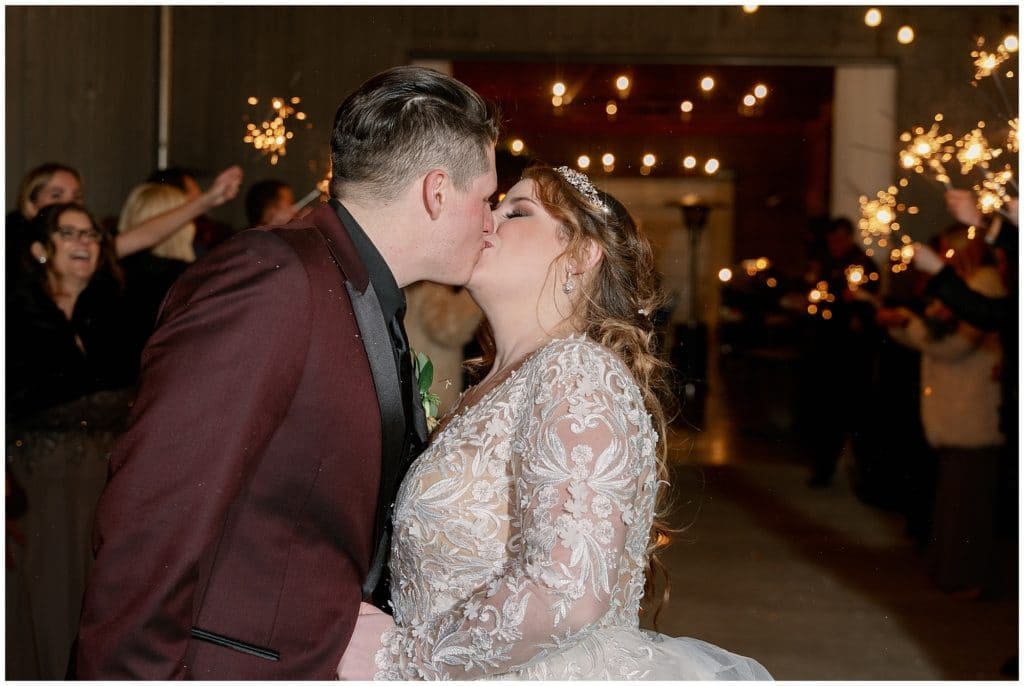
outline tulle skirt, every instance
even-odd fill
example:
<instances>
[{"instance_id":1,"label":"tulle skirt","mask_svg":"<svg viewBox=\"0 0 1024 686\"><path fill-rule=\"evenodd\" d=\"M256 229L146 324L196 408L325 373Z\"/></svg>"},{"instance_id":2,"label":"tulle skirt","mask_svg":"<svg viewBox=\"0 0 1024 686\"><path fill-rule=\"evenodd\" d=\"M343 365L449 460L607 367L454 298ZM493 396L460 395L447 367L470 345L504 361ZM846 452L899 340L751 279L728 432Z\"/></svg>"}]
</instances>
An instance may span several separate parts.
<instances>
[{"instance_id":1,"label":"tulle skirt","mask_svg":"<svg viewBox=\"0 0 1024 686\"><path fill-rule=\"evenodd\" d=\"M773 680L766 669L756 660L735 654L706 642L686 637L673 638L637 628L611 627L596 630L562 651L516 670L492 676L492 680L656 680L665 681L688 680Z\"/></svg>"}]
</instances>

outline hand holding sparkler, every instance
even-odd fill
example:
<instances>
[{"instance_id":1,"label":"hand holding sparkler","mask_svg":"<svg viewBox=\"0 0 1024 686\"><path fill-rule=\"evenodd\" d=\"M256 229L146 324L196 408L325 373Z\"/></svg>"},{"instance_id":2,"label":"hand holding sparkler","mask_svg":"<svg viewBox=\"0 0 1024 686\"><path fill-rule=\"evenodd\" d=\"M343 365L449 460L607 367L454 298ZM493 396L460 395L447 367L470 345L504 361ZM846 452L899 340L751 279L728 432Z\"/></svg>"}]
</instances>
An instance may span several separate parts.
<instances>
[{"instance_id":1,"label":"hand holding sparkler","mask_svg":"<svg viewBox=\"0 0 1024 686\"><path fill-rule=\"evenodd\" d=\"M933 250L929 246L916 242L913 246L913 254L912 261L915 268L920 271L926 274L931 275L937 274L946 264L944 260Z\"/></svg>"},{"instance_id":2,"label":"hand holding sparkler","mask_svg":"<svg viewBox=\"0 0 1024 686\"><path fill-rule=\"evenodd\" d=\"M948 211L958 222L970 226L981 227L984 223L984 216L977 206L975 196L972 191L960 189L951 189L946 191L945 198Z\"/></svg>"},{"instance_id":3,"label":"hand holding sparkler","mask_svg":"<svg viewBox=\"0 0 1024 686\"><path fill-rule=\"evenodd\" d=\"M234 198L238 193L243 177L243 173L241 167L234 165L222 171L216 178L208 190L201 196L208 209L217 207Z\"/></svg>"}]
</instances>

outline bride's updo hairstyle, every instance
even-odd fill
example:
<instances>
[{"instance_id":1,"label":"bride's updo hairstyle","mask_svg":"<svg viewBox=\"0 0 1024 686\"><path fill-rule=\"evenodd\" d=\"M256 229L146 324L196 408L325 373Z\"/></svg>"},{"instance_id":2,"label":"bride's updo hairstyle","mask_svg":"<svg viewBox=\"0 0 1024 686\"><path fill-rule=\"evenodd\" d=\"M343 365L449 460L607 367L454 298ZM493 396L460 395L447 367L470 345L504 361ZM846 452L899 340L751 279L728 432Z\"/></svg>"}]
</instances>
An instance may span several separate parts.
<instances>
[{"instance_id":1,"label":"bride's updo hairstyle","mask_svg":"<svg viewBox=\"0 0 1024 686\"><path fill-rule=\"evenodd\" d=\"M562 257L586 264L588 241L600 246L603 256L595 268L583 279L574 293L573 310L567 315L579 331L617 354L630 371L643 395L646 408L660 439L656 448L658 480L667 481L667 422L665 406L672 402L666 377L668 366L657 353L653 315L666 301L658 285L654 258L650 243L626 208L614 197L591 186L585 178L570 170L533 165L524 172L523 178L534 181L538 198L548 213L560 223L566 242L566 250L555 264L562 264ZM657 552L669 543L671 530L665 520L667 489L660 490L649 544L650 564L648 569L646 595L652 592L655 570L665 571L657 557ZM556 275L553 285L561 289L564 272ZM566 175L577 179L576 186L567 179Z\"/></svg>"}]
</instances>

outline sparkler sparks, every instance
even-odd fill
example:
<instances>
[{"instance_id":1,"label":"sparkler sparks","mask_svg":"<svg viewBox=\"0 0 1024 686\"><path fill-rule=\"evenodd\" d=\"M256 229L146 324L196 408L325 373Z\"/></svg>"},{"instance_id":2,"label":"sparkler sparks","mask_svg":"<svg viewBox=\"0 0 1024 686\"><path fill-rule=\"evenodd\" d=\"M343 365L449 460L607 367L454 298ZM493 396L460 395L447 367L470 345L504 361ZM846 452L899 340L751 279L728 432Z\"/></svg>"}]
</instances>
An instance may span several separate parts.
<instances>
[{"instance_id":1,"label":"sparkler sparks","mask_svg":"<svg viewBox=\"0 0 1024 686\"><path fill-rule=\"evenodd\" d=\"M974 65L976 70L974 80L975 84L982 79L997 73L999 66L1009 58L1010 54L1005 45L1001 44L996 48L995 52L990 53L981 49L984 45L984 38L978 38L977 43L978 49L971 52L971 56L974 60Z\"/></svg>"},{"instance_id":2,"label":"sparkler sparks","mask_svg":"<svg viewBox=\"0 0 1024 686\"><path fill-rule=\"evenodd\" d=\"M1010 165L1006 165L1002 171L986 174L986 178L973 187L978 199L978 208L986 215L998 210L1012 198L1006 187L1015 185L1013 179L1014 175Z\"/></svg>"},{"instance_id":3,"label":"sparkler sparks","mask_svg":"<svg viewBox=\"0 0 1024 686\"><path fill-rule=\"evenodd\" d=\"M1019 126L1019 118L1014 118L1008 122L1009 128L1005 145L1007 150L1014 153L1019 152L1019 140L1018 136Z\"/></svg>"},{"instance_id":4,"label":"sparkler sparks","mask_svg":"<svg viewBox=\"0 0 1024 686\"><path fill-rule=\"evenodd\" d=\"M903 168L910 169L923 174L927 168L934 176L936 180L944 184L947 189L952 187L944 163L952 159L955 148L947 144L954 137L950 134L940 134L939 125L936 121L927 131L922 126L915 127L913 132L904 132L900 137L901 141L908 144L900 153L900 163ZM936 115L937 122L942 115Z\"/></svg>"},{"instance_id":5,"label":"sparkler sparks","mask_svg":"<svg viewBox=\"0 0 1024 686\"><path fill-rule=\"evenodd\" d=\"M302 101L299 97L286 98L274 97L270 101L272 112L258 125L251 122L247 123L243 142L250 144L263 155L269 157L270 165L276 165L281 157L287 153L287 142L293 138L295 132L289 131L285 121L292 116L297 120L302 121L306 119L306 114L293 107ZM259 100L254 96L247 99L248 104L255 107L259 105Z\"/></svg>"},{"instance_id":6,"label":"sparkler sparks","mask_svg":"<svg viewBox=\"0 0 1024 686\"><path fill-rule=\"evenodd\" d=\"M954 143L957 149L956 156L961 165L961 174L968 174L976 165L987 170L990 161L1001 154L1002 150L998 148L991 148L981 129L977 127Z\"/></svg>"},{"instance_id":7,"label":"sparkler sparks","mask_svg":"<svg viewBox=\"0 0 1024 686\"><path fill-rule=\"evenodd\" d=\"M870 199L866 196L859 196L861 218L858 223L864 243L869 245L877 239L880 247L885 247L884 239L891 233L900 229L897 220L897 212L902 210L896 199L897 188L891 187L887 190L879 191L874 199Z\"/></svg>"}]
</instances>

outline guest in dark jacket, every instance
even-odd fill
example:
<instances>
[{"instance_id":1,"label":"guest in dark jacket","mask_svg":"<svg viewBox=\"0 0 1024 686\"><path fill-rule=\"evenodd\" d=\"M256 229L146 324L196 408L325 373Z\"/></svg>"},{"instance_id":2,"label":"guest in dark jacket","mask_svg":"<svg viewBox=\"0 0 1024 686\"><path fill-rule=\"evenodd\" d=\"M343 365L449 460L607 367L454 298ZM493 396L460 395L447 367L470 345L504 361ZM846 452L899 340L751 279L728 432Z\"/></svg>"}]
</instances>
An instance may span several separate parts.
<instances>
[{"instance_id":1,"label":"guest in dark jacket","mask_svg":"<svg viewBox=\"0 0 1024 686\"><path fill-rule=\"evenodd\" d=\"M56 204L43 208L31 223L26 265L7 294L6 460L10 475L25 493L24 512L12 521L22 540L8 540L9 559L15 567L7 572L20 582L8 586L7 625L18 629L7 636L7 677L13 679L62 679L65 675L91 558L90 533L95 506L107 475L108 453L129 409L133 380L121 328L120 284L111 239L79 204Z\"/></svg>"}]
</instances>

